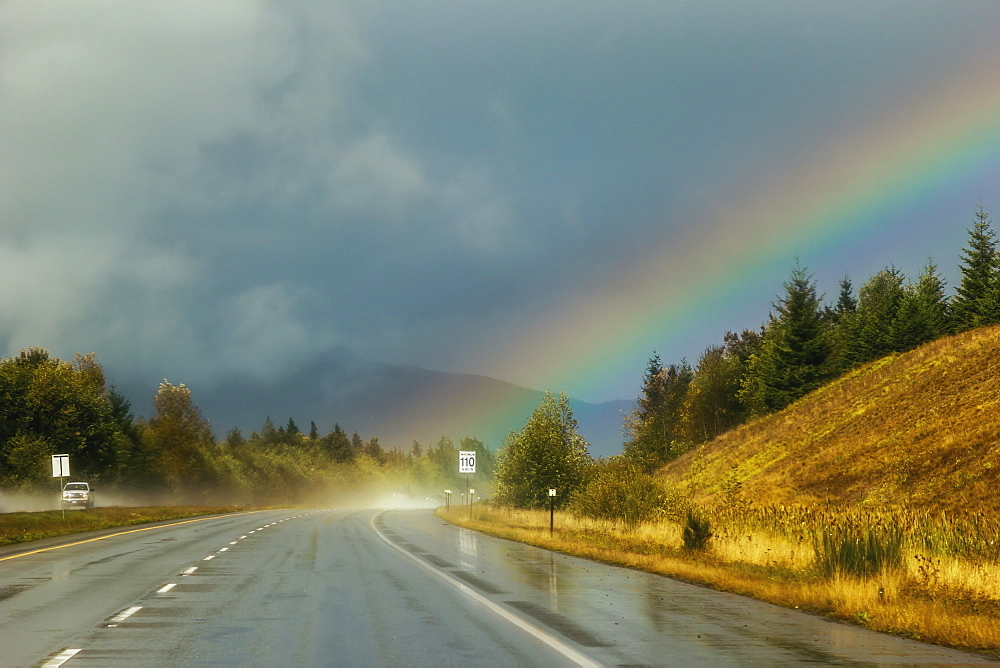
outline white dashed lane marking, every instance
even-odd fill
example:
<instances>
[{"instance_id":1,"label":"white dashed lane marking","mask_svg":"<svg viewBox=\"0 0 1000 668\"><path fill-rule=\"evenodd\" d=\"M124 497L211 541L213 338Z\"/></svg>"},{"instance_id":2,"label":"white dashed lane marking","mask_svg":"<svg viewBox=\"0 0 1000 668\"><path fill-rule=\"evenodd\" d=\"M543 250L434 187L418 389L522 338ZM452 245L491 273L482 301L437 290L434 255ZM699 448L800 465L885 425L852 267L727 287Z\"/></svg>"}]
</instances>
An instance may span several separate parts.
<instances>
[{"instance_id":1,"label":"white dashed lane marking","mask_svg":"<svg viewBox=\"0 0 1000 668\"><path fill-rule=\"evenodd\" d=\"M66 649L42 665L45 668L57 668L61 666L82 650L78 648L76 649Z\"/></svg>"},{"instance_id":2,"label":"white dashed lane marking","mask_svg":"<svg viewBox=\"0 0 1000 668\"><path fill-rule=\"evenodd\" d=\"M41 665L45 668L59 668L82 651L82 648L70 648L62 651ZM108 619L107 628L115 628L140 610L144 606L133 606ZM310 513L286 518L266 525L241 536L236 540L229 543L230 546L235 545L252 534L285 521L311 515L316 513ZM176 587L178 583L168 583L159 588L156 593L163 594L170 592ZM185 577L193 574L198 570L198 566L190 566L179 574ZM213 560L218 554L227 552L230 547L223 547L214 554L204 557L203 561Z\"/></svg>"},{"instance_id":3,"label":"white dashed lane marking","mask_svg":"<svg viewBox=\"0 0 1000 668\"><path fill-rule=\"evenodd\" d=\"M142 606L133 606L113 617L109 621L108 627L113 627L129 618L137 612L142 609Z\"/></svg>"}]
</instances>

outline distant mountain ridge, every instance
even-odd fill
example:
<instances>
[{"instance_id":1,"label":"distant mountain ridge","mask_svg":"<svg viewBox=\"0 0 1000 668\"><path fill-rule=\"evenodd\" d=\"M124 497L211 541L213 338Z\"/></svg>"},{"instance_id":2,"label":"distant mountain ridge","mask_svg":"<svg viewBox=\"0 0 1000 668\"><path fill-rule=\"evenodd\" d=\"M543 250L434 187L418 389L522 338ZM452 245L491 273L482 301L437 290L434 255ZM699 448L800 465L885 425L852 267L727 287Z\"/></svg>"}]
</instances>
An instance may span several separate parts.
<instances>
[{"instance_id":1,"label":"distant mountain ridge","mask_svg":"<svg viewBox=\"0 0 1000 668\"><path fill-rule=\"evenodd\" d=\"M233 375L211 386L191 387L193 397L211 423L217 438L223 438L229 430L237 427L246 435L260 428L269 416L278 427L286 424L290 416L305 433L313 420L322 435L332 430L335 423L350 433L356 431L366 439L377 436L384 447L408 450L415 439L425 446L447 437L457 442L465 436L478 438L493 450L500 447L507 432L521 427L540 402L544 393L485 376L434 371L413 366L369 362L344 349L329 350L277 379L264 381L245 375ZM581 433L591 445L590 451L593 456L608 456L622 452L622 416L632 409L632 402L623 400L596 404L570 399ZM137 413L149 415L153 389L119 387L130 398Z\"/></svg>"}]
</instances>

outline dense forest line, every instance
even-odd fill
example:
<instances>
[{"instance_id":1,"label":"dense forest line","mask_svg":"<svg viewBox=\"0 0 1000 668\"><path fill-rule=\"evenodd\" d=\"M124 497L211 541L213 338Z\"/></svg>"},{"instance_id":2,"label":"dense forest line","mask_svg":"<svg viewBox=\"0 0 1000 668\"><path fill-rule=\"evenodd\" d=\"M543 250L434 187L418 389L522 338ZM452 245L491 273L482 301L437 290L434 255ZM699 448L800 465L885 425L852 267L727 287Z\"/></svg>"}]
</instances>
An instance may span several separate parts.
<instances>
[{"instance_id":1,"label":"dense forest line","mask_svg":"<svg viewBox=\"0 0 1000 668\"><path fill-rule=\"evenodd\" d=\"M624 456L647 472L740 424L781 409L843 373L891 353L907 351L943 336L1000 322L1000 260L991 219L980 204L960 260L961 280L951 297L935 263L930 259L915 281L889 266L868 279L855 294L850 278L842 279L835 303L825 305L806 269L796 265L767 322L758 331L726 332L721 345L709 345L693 368L685 361L664 365L655 352L648 364L635 410L626 418Z\"/></svg>"},{"instance_id":2,"label":"dense forest line","mask_svg":"<svg viewBox=\"0 0 1000 668\"><path fill-rule=\"evenodd\" d=\"M0 361L0 488L11 490L43 490L52 488L51 454L70 454L72 478L88 480L101 488L142 495L147 499L179 499L201 503L344 503L360 496L367 498L392 492L411 495L439 494L446 488L464 489L457 473L458 450L478 451L478 470L488 477L492 469L493 456L478 439L463 438L457 446L448 437L426 447L414 441L409 453L384 449L376 437L365 440L356 432L349 435L338 423L330 433L320 436L314 422L304 434L292 419L278 427L268 417L261 428L245 437L237 428L218 441L186 386L163 381L155 394L152 417L136 419L126 398L106 383L104 373L94 355L79 355L72 361L59 360L38 347Z\"/></svg>"}]
</instances>

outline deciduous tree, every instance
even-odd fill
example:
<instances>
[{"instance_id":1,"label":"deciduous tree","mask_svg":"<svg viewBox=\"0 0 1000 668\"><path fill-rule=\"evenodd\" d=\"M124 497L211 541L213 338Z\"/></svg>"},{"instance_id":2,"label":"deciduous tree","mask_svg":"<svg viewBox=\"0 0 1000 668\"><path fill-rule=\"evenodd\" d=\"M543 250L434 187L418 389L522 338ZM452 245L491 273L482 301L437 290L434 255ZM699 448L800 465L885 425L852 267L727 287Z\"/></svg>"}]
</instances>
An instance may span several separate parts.
<instances>
[{"instance_id":1,"label":"deciduous tree","mask_svg":"<svg viewBox=\"0 0 1000 668\"><path fill-rule=\"evenodd\" d=\"M583 481L584 472L590 461L587 442L577 431L578 426L566 395L547 392L522 429L512 431L506 436L503 448L498 453L496 466L495 499L500 504L526 508L545 507L549 504L548 489L557 488L556 504L561 505L568 501Z\"/></svg>"}]
</instances>

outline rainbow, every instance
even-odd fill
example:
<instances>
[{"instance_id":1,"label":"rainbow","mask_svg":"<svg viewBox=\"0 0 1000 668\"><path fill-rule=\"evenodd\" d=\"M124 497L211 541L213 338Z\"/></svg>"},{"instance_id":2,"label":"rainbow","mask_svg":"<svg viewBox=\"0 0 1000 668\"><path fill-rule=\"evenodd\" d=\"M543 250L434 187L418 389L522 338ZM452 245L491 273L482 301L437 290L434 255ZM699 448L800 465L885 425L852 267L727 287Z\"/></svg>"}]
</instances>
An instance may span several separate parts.
<instances>
[{"instance_id":1,"label":"rainbow","mask_svg":"<svg viewBox=\"0 0 1000 668\"><path fill-rule=\"evenodd\" d=\"M619 383L626 373L639 383L646 358L697 320L709 296L714 304L737 305L757 278L780 264L785 277L795 255L803 249L845 246L903 212L927 203L936 193L1000 174L1000 55L992 53L976 68L947 86L938 86L910 100L894 100L893 108L863 129L845 128L806 153L805 159L772 171L745 187L745 194L690 225L688 237L644 254L615 281L576 300L511 338L485 362L485 369L531 369L531 377L545 377L549 388L583 396L601 394L601 388ZM526 416L523 406L497 402L488 407L468 405L484 425L520 428ZM976 202L971 200L968 213L970 217Z\"/></svg>"}]
</instances>

